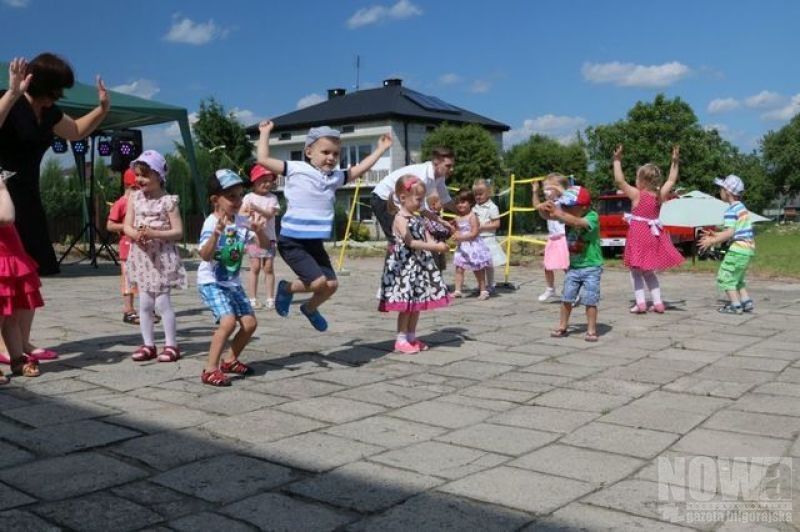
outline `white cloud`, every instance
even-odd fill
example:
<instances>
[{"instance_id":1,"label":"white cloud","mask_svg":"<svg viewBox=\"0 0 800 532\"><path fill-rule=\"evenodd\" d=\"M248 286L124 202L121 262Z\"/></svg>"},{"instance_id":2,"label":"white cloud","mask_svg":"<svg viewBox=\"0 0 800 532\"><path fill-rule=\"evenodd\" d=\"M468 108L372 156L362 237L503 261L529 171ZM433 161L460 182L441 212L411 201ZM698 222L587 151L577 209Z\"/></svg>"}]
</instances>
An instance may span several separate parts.
<instances>
[{"instance_id":1,"label":"white cloud","mask_svg":"<svg viewBox=\"0 0 800 532\"><path fill-rule=\"evenodd\" d=\"M30 4L30 0L2 0L2 3L10 7L15 8L25 8Z\"/></svg>"},{"instance_id":2,"label":"white cloud","mask_svg":"<svg viewBox=\"0 0 800 532\"><path fill-rule=\"evenodd\" d=\"M715 130L721 135L728 134L729 130L728 126L724 124L715 123L709 124L703 126L704 131L710 131Z\"/></svg>"},{"instance_id":3,"label":"white cloud","mask_svg":"<svg viewBox=\"0 0 800 532\"><path fill-rule=\"evenodd\" d=\"M139 79L127 84L119 85L111 88L112 90L126 94L140 97L146 99L150 99L160 91L160 87L154 81L145 79Z\"/></svg>"},{"instance_id":4,"label":"white cloud","mask_svg":"<svg viewBox=\"0 0 800 532\"><path fill-rule=\"evenodd\" d=\"M380 4L357 10L347 21L347 27L353 29L390 20L399 20L421 15L423 13L421 9L413 4L408 0L400 0L389 8Z\"/></svg>"},{"instance_id":5,"label":"white cloud","mask_svg":"<svg viewBox=\"0 0 800 532\"><path fill-rule=\"evenodd\" d=\"M784 104L785 98L777 93L765 90L762 90L761 92L745 99L745 106L752 108L774 108Z\"/></svg>"},{"instance_id":6,"label":"white cloud","mask_svg":"<svg viewBox=\"0 0 800 532\"><path fill-rule=\"evenodd\" d=\"M522 126L511 130L504 134L504 146L507 148L513 145L526 140L535 134L539 134L554 138L563 144L568 144L574 141L576 131L580 130L586 127L588 123L587 120L579 116L568 116L547 114L542 116L531 119L524 120Z\"/></svg>"},{"instance_id":7,"label":"white cloud","mask_svg":"<svg viewBox=\"0 0 800 532\"><path fill-rule=\"evenodd\" d=\"M656 88L665 87L673 84L690 74L691 69L687 66L675 61L659 65L652 65L648 66L629 63L615 62L606 63L585 63L581 69L585 80L595 83L612 83L618 86L650 88Z\"/></svg>"},{"instance_id":8,"label":"white cloud","mask_svg":"<svg viewBox=\"0 0 800 532\"><path fill-rule=\"evenodd\" d=\"M486 93L491 89L492 84L488 81L479 79L472 82L470 86L470 92L475 93L481 94Z\"/></svg>"},{"instance_id":9,"label":"white cloud","mask_svg":"<svg viewBox=\"0 0 800 532\"><path fill-rule=\"evenodd\" d=\"M253 124L258 121L257 115L253 112L246 109L242 109L235 107L229 111L229 114L239 121L242 125L248 126Z\"/></svg>"},{"instance_id":10,"label":"white cloud","mask_svg":"<svg viewBox=\"0 0 800 532\"><path fill-rule=\"evenodd\" d=\"M709 113L714 114L727 112L737 108L740 106L740 102L734 98L717 98L710 102L707 109Z\"/></svg>"},{"instance_id":11,"label":"white cloud","mask_svg":"<svg viewBox=\"0 0 800 532\"><path fill-rule=\"evenodd\" d=\"M438 83L442 85L451 85L456 84L462 81L462 77L457 74L453 73L446 73L441 75L438 79Z\"/></svg>"},{"instance_id":12,"label":"white cloud","mask_svg":"<svg viewBox=\"0 0 800 532\"><path fill-rule=\"evenodd\" d=\"M785 121L789 120L799 113L800 113L800 92L792 97L789 103L783 107L766 113L762 114L762 118L769 120Z\"/></svg>"},{"instance_id":13,"label":"white cloud","mask_svg":"<svg viewBox=\"0 0 800 532\"><path fill-rule=\"evenodd\" d=\"M206 44L214 39L223 38L228 34L229 30L220 28L212 19L205 23L195 22L186 17L176 14L173 18L172 26L164 37L166 41L195 45L201 45Z\"/></svg>"},{"instance_id":14,"label":"white cloud","mask_svg":"<svg viewBox=\"0 0 800 532\"><path fill-rule=\"evenodd\" d=\"M324 97L316 93L312 93L303 97L299 99L296 105L296 109L302 109L325 101Z\"/></svg>"}]
</instances>

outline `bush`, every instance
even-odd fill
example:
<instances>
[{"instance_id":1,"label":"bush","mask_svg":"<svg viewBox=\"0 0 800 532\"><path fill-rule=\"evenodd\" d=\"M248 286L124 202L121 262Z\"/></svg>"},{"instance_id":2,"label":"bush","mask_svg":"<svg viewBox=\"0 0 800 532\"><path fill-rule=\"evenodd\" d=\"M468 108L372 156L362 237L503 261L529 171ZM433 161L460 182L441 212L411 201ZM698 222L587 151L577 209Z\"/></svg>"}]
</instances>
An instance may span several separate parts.
<instances>
[{"instance_id":1,"label":"bush","mask_svg":"<svg viewBox=\"0 0 800 532\"><path fill-rule=\"evenodd\" d=\"M368 225L361 221L357 221L351 226L351 230L350 239L356 242L364 242L370 240L371 236L371 232Z\"/></svg>"}]
</instances>

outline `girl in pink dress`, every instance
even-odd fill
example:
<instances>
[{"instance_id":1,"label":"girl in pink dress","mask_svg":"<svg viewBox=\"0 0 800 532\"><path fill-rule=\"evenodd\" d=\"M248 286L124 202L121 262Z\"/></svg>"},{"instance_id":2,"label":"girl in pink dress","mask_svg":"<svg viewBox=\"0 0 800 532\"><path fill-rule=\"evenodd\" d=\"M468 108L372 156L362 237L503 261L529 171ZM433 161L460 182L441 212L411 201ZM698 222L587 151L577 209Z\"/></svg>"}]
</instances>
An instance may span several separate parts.
<instances>
[{"instance_id":1,"label":"girl in pink dress","mask_svg":"<svg viewBox=\"0 0 800 532\"><path fill-rule=\"evenodd\" d=\"M14 224L15 216L15 209L9 193L5 186L5 175L0 177L0 325L4 342L10 358L11 371L15 375L30 377L39 376L38 362L35 358L24 353L24 340L21 327L25 321L26 313L32 317L34 309L44 305L39 289L41 285L37 271L37 264L25 251ZM0 385L10 382L0 371Z\"/></svg>"},{"instance_id":2,"label":"girl in pink dress","mask_svg":"<svg viewBox=\"0 0 800 532\"><path fill-rule=\"evenodd\" d=\"M661 296L660 285L655 272L680 265L685 260L672 243L669 233L665 230L659 219L661 205L667 199L678 178L679 154L679 146L673 146L669 176L663 184L661 171L656 165L649 163L642 166L637 171L635 187L628 184L625 179L621 163L623 147L618 145L613 156L614 177L618 188L624 192L632 202L632 212L624 217L629 224L624 255L624 264L630 269L635 299L635 303L629 311L636 314L645 313L649 310L662 314L665 309ZM645 293L645 285L651 292L652 304L648 309Z\"/></svg>"}]
</instances>

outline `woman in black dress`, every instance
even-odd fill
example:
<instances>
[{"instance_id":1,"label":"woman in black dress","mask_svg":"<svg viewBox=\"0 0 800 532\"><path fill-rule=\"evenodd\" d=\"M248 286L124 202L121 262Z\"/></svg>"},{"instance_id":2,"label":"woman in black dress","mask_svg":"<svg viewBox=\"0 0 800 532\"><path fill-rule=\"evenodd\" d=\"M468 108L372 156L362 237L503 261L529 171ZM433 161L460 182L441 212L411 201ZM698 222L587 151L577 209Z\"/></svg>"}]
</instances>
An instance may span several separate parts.
<instances>
[{"instance_id":1,"label":"woman in black dress","mask_svg":"<svg viewBox=\"0 0 800 532\"><path fill-rule=\"evenodd\" d=\"M0 129L0 168L18 173L6 184L16 208L16 227L27 252L39 264L39 275L51 275L59 272L59 267L49 236L46 214L41 201L40 186L40 166L43 156L52 143L54 134L69 140L78 140L87 137L99 126L110 108L109 96L101 78L97 76L98 106L82 117L74 119L64 114L55 103L63 96L63 90L74 86L74 75L71 67L62 57L49 53L42 53L27 64L26 72L32 76L26 91L16 95L17 100Z\"/></svg>"}]
</instances>

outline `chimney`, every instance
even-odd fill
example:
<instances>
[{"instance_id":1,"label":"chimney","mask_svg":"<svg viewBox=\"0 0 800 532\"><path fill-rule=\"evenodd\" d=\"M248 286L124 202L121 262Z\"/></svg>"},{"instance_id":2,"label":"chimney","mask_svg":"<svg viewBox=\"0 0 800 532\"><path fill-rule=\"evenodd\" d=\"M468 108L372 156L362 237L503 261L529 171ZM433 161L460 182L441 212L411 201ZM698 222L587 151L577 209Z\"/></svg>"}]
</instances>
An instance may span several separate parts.
<instances>
[{"instance_id":1,"label":"chimney","mask_svg":"<svg viewBox=\"0 0 800 532\"><path fill-rule=\"evenodd\" d=\"M382 82L384 87L397 86L402 86L402 80L398 78L388 78L390 79L386 79Z\"/></svg>"},{"instance_id":2,"label":"chimney","mask_svg":"<svg viewBox=\"0 0 800 532\"><path fill-rule=\"evenodd\" d=\"M330 100L334 98L344 96L346 93L346 89L342 88L334 88L332 89L328 89L327 92L328 100Z\"/></svg>"}]
</instances>

